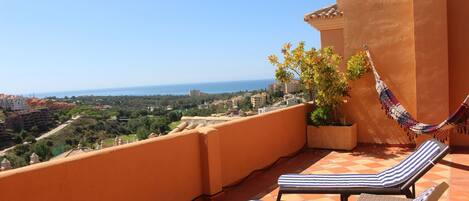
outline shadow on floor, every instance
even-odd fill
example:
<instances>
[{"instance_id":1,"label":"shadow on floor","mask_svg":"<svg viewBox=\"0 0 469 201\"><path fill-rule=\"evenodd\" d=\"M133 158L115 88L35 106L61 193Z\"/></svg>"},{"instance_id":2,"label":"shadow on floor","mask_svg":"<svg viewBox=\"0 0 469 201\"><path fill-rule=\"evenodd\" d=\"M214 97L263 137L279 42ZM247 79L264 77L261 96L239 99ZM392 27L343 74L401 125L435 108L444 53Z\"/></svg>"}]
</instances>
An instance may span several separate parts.
<instances>
[{"instance_id":1,"label":"shadow on floor","mask_svg":"<svg viewBox=\"0 0 469 201\"><path fill-rule=\"evenodd\" d=\"M350 151L350 155L355 156L364 156L376 158L381 159L394 159L413 151L413 149L411 148L405 148L399 147L401 148L393 147L384 147L384 145L360 145L360 146L356 148L351 152ZM375 151L377 150L381 150L379 152Z\"/></svg>"},{"instance_id":2,"label":"shadow on floor","mask_svg":"<svg viewBox=\"0 0 469 201\"><path fill-rule=\"evenodd\" d=\"M270 169L266 171L260 172L252 175L239 185L235 186L225 189L224 195L222 196L222 200L226 201L253 200L260 199L273 191L278 187L277 182L278 177L283 174L290 173L301 173L309 167L329 154L332 151L322 150L307 150L309 149L303 151L296 156L292 158L283 160L278 163Z\"/></svg>"},{"instance_id":3,"label":"shadow on floor","mask_svg":"<svg viewBox=\"0 0 469 201\"><path fill-rule=\"evenodd\" d=\"M458 169L466 171L469 171L469 166L467 165L462 164L458 163L457 163L443 159L443 160L440 161L440 164L451 167L452 168Z\"/></svg>"}]
</instances>

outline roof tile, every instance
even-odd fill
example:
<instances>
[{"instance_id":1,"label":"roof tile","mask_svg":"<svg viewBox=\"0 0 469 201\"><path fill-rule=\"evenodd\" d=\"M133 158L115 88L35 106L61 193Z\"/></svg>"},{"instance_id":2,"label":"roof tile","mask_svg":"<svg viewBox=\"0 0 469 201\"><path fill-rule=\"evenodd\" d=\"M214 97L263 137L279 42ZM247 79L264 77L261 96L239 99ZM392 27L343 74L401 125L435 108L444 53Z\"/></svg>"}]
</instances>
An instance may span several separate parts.
<instances>
[{"instance_id":1,"label":"roof tile","mask_svg":"<svg viewBox=\"0 0 469 201\"><path fill-rule=\"evenodd\" d=\"M319 19L332 18L340 16L343 16L343 11L338 8L337 4L333 4L333 5L328 6L320 9L316 11L309 13L305 15L304 20L307 21L313 19Z\"/></svg>"}]
</instances>

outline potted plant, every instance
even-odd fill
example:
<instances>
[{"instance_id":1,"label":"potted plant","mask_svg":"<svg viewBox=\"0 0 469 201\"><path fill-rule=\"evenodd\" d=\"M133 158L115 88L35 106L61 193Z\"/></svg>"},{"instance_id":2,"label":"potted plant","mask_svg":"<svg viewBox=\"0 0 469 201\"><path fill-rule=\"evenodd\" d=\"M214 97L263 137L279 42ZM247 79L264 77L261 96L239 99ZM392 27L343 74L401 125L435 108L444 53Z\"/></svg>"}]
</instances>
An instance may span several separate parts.
<instances>
[{"instance_id":1,"label":"potted plant","mask_svg":"<svg viewBox=\"0 0 469 201\"><path fill-rule=\"evenodd\" d=\"M357 143L357 125L346 121L346 118L340 112L340 106L345 103L350 91L349 82L361 78L364 74L370 70L368 61L364 52L360 52L348 59L346 72L340 72L339 67L342 60L341 56L335 53L331 47L327 47L317 50L313 48L306 50L304 48L304 43L300 42L298 46L292 50L289 42L282 48L283 60L283 64L275 55L269 56L269 60L276 68L276 79L282 82L287 82L292 79L298 78L307 90L311 101L313 101L315 106L310 115L307 131L307 141L309 147L316 148L347 150L353 149Z\"/></svg>"}]
</instances>

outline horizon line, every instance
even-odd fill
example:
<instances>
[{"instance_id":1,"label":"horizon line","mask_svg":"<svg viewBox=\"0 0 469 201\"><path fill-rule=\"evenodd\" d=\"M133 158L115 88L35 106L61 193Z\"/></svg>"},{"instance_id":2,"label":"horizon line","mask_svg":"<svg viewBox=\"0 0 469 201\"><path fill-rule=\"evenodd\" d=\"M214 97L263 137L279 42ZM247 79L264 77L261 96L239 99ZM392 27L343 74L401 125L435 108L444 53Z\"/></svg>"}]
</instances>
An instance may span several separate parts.
<instances>
[{"instance_id":1,"label":"horizon line","mask_svg":"<svg viewBox=\"0 0 469 201\"><path fill-rule=\"evenodd\" d=\"M43 92L35 93L16 93L11 95L15 95L28 96L33 95L33 96L37 95L55 93L75 92L92 91L108 90L123 89L128 89L146 87L168 86L177 86L184 85L199 84L203 84L224 83L236 82L257 81L264 81L269 80L276 81L276 79L274 78L259 78L261 79L257 79L235 80L227 80L219 81L197 82L193 82L165 84L155 84L143 85L133 86L111 87L103 88L81 89L72 89L68 90L52 91Z\"/></svg>"}]
</instances>

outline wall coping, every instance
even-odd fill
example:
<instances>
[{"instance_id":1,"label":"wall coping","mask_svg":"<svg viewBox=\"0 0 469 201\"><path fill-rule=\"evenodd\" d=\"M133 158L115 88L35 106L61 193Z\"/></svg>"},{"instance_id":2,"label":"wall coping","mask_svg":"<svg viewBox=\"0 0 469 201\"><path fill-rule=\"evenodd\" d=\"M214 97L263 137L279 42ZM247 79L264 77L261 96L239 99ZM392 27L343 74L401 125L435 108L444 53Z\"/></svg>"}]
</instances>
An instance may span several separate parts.
<instances>
[{"instance_id":1,"label":"wall coping","mask_svg":"<svg viewBox=\"0 0 469 201\"><path fill-rule=\"evenodd\" d=\"M197 134L198 135L204 135L215 130L218 128L251 120L252 119L262 118L268 116L288 110L304 107L311 103L303 103L297 105L253 116L237 119L231 121L225 122L211 126L204 127L197 129L189 130L148 139L140 141L122 145L104 148L102 149L89 152L74 156L52 160L47 161L18 168L0 172L0 179L14 175L22 173L41 169L64 164L67 163L98 156L112 153L112 152L135 147L148 144L155 143L161 141L183 137L184 136Z\"/></svg>"}]
</instances>

